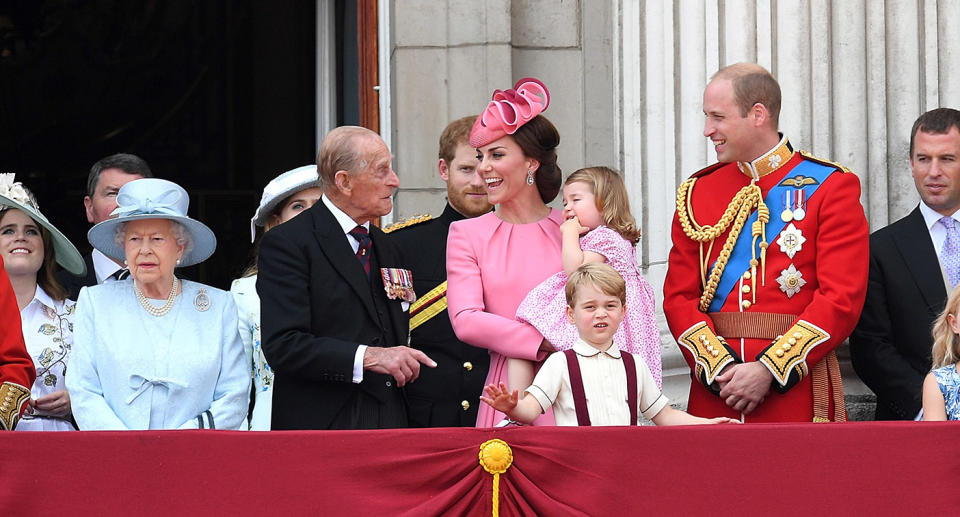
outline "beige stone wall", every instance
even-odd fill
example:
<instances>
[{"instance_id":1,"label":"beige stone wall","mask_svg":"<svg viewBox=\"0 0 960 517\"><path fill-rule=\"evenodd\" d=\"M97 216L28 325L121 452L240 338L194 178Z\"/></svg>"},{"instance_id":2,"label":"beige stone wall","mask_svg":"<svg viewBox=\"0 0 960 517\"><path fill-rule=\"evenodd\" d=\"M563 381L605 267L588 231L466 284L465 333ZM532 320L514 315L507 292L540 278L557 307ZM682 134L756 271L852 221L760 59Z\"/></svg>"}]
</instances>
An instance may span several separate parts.
<instances>
[{"instance_id":1,"label":"beige stone wall","mask_svg":"<svg viewBox=\"0 0 960 517\"><path fill-rule=\"evenodd\" d=\"M393 153L402 185L396 196L395 221L419 213L438 214L445 202L443 185L436 173L438 137L448 122L462 116L478 113L485 107L494 88L510 88L517 79L530 75L541 79L551 92L551 104L545 115L556 124L562 136L558 159L565 175L587 164L618 165L615 146L612 1L587 2L564 0L515 0L439 1L393 0L391 4L391 32L390 65Z\"/></svg>"}]
</instances>

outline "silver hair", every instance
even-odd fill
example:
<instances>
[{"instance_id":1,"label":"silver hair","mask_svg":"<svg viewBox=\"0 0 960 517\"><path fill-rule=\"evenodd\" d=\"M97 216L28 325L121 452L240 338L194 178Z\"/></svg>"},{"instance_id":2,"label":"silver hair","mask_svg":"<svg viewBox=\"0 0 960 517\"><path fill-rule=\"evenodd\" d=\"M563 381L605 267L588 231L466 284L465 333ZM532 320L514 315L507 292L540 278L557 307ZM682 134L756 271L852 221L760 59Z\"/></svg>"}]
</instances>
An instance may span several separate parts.
<instances>
[{"instance_id":1,"label":"silver hair","mask_svg":"<svg viewBox=\"0 0 960 517\"><path fill-rule=\"evenodd\" d=\"M178 245L183 245L184 249L182 254L186 255L193 249L193 242L192 235L183 224L173 220L168 220L171 224L171 231ZM114 236L114 243L122 249L126 248L124 244L127 221L117 225Z\"/></svg>"}]
</instances>

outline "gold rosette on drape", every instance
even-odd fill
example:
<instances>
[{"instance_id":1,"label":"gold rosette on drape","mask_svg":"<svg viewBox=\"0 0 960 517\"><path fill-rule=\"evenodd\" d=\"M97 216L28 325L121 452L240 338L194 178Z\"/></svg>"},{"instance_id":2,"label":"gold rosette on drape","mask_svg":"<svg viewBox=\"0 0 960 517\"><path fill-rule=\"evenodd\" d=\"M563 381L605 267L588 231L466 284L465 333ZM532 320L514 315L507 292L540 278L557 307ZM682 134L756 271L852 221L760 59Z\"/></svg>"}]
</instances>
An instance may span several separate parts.
<instances>
[{"instance_id":1,"label":"gold rosette on drape","mask_svg":"<svg viewBox=\"0 0 960 517\"><path fill-rule=\"evenodd\" d=\"M493 517L498 517L499 513L499 476L507 471L512 464L513 460L512 450L506 442L500 439L492 439L485 442L480 446L479 453L479 462L485 471L493 475L492 502L492 513Z\"/></svg>"}]
</instances>

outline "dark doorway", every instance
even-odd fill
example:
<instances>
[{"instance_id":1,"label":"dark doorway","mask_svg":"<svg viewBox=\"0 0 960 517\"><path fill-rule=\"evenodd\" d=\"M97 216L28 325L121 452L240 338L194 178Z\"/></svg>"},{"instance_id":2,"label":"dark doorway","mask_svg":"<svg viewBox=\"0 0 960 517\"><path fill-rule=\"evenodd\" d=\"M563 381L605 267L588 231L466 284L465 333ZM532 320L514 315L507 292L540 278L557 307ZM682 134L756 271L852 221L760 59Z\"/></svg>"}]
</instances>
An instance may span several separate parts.
<instances>
[{"instance_id":1,"label":"dark doorway","mask_svg":"<svg viewBox=\"0 0 960 517\"><path fill-rule=\"evenodd\" d=\"M250 261L249 223L265 183L279 173L315 161L315 75L316 23L315 1L267 2L156 0L129 2L117 0L84 1L0 0L0 172L11 172L37 195L41 209L84 252L90 250L86 240L87 223L82 204L87 173L94 161L117 152L131 152L146 159L156 175L182 184L191 194L190 215L209 225L218 236L218 249L211 259L187 272L191 278L225 289Z\"/></svg>"}]
</instances>

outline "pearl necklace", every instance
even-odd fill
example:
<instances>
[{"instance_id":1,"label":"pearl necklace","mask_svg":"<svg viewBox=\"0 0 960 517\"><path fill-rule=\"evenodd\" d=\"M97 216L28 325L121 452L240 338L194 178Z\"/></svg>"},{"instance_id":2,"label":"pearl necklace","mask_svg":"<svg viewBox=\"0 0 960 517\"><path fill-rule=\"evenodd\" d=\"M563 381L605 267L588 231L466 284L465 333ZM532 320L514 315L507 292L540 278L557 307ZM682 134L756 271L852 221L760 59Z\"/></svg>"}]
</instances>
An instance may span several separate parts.
<instances>
[{"instance_id":1,"label":"pearl necklace","mask_svg":"<svg viewBox=\"0 0 960 517\"><path fill-rule=\"evenodd\" d=\"M134 291L138 301L145 310L150 314L156 317L160 317L168 313L173 307L176 297L179 293L179 284L175 275L173 278L173 285L167 298L164 304L158 307L149 302L138 286L136 280L134 280Z\"/></svg>"}]
</instances>

